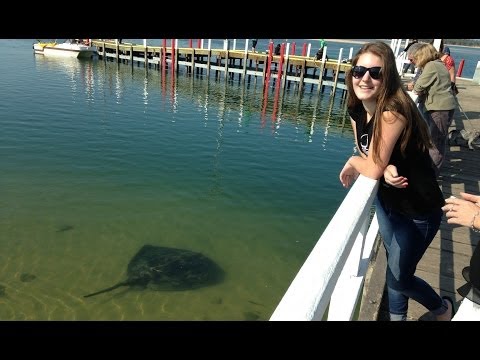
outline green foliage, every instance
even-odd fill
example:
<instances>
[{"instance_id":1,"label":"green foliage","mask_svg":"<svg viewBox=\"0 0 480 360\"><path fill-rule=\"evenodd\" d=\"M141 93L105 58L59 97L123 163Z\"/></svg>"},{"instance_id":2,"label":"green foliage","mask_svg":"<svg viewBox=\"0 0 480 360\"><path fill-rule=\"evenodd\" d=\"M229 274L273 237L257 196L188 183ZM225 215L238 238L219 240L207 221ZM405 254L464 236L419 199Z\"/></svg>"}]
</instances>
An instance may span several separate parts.
<instances>
[{"instance_id":1,"label":"green foliage","mask_svg":"<svg viewBox=\"0 0 480 360\"><path fill-rule=\"evenodd\" d=\"M444 39L444 44L449 45L458 45L474 47L480 47L480 39ZM430 42L433 40L431 39L419 39L420 42Z\"/></svg>"}]
</instances>

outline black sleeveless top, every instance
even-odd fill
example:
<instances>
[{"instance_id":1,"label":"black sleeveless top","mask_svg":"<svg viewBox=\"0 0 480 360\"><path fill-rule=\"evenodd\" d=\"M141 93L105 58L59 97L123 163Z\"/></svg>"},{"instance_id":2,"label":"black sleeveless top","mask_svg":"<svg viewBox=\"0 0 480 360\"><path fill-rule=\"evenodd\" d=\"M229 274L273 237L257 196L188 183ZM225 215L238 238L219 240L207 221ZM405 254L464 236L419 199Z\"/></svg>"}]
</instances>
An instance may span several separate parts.
<instances>
[{"instance_id":1,"label":"black sleeveless top","mask_svg":"<svg viewBox=\"0 0 480 360\"><path fill-rule=\"evenodd\" d=\"M381 177L378 191L378 195L383 204L386 209L390 209L403 214L413 216L418 216L425 215L445 204L444 198L436 179L433 162L430 157L428 149L420 150L417 146L417 141L418 131L414 128L412 132L412 137L406 146L405 157L401 155L400 146L401 136L397 141L394 147L389 163L396 166L399 176L405 176L408 180L408 186L405 188L397 188L387 184L383 176ZM355 123L357 136L357 142L362 152L367 156L373 132L373 118L367 124L367 114L362 104L353 109L349 109L349 114Z\"/></svg>"}]
</instances>

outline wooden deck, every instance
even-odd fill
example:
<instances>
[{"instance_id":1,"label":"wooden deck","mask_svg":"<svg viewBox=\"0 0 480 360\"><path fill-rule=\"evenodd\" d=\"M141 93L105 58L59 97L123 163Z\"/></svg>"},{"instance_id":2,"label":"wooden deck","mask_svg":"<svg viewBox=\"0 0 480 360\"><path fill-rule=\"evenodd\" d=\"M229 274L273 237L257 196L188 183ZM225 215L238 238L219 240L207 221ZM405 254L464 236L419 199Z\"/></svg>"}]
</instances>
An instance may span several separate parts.
<instances>
[{"instance_id":1,"label":"wooden deck","mask_svg":"<svg viewBox=\"0 0 480 360\"><path fill-rule=\"evenodd\" d=\"M239 80L252 76L259 77L266 81L270 79L281 79L280 85L284 90L286 82L298 83L300 91L310 85L308 89L312 92L316 89L318 93L328 87L332 88L330 94L334 96L338 87L342 92L342 96L346 95L345 73L351 68L351 63L344 63L339 59L326 61L316 60L313 56L289 55L270 55L264 52L257 52L241 50L235 50L175 47L169 46L148 46L126 43L117 43L110 41L93 40L92 44L98 47L98 55L103 59L132 65L144 64L146 71L151 67L159 70L167 68L175 69L176 73L181 68L185 69L187 73L205 73L208 78L211 72L215 72L215 76L223 75L225 79L232 78L237 74Z\"/></svg>"},{"instance_id":2,"label":"wooden deck","mask_svg":"<svg viewBox=\"0 0 480 360\"><path fill-rule=\"evenodd\" d=\"M479 240L480 236L467 228L448 224L444 216L440 229L428 250L418 265L416 274L428 282L438 292L442 295L448 295L457 301L455 307L457 309L462 298L455 290L466 282L461 275L462 268L468 266L473 251ZM480 150L473 151L463 147L450 146L440 177L439 183L446 199L451 195L457 196L462 191L480 195ZM366 282L359 320L388 320L388 311L384 297L382 297L385 283L385 253L382 245L380 246L376 259ZM457 84L460 92L458 96L460 107L456 112L451 128L471 130L475 129L480 130L480 84L470 81L458 79ZM413 321L420 320L433 320L431 314L420 304L412 300L409 303L408 319Z\"/></svg>"}]
</instances>

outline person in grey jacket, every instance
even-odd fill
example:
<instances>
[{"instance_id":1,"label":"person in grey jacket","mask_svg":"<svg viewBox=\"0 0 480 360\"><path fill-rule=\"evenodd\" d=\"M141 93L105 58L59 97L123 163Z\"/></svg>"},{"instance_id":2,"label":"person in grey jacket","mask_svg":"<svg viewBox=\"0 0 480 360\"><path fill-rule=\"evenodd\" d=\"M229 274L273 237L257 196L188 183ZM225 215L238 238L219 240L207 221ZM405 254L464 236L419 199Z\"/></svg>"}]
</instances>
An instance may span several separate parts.
<instances>
[{"instance_id":1,"label":"person in grey jacket","mask_svg":"<svg viewBox=\"0 0 480 360\"><path fill-rule=\"evenodd\" d=\"M413 91L423 98L425 108L424 115L429 127L430 133L434 146L430 151L430 155L436 167L436 172L438 177L443 163L447 147L448 133L448 129L452 121L455 110L457 106L457 101L452 91L451 84L450 75L444 64L440 59L441 54L430 44L425 43L420 45L412 56L417 67L422 70L421 74L414 84Z\"/></svg>"}]
</instances>

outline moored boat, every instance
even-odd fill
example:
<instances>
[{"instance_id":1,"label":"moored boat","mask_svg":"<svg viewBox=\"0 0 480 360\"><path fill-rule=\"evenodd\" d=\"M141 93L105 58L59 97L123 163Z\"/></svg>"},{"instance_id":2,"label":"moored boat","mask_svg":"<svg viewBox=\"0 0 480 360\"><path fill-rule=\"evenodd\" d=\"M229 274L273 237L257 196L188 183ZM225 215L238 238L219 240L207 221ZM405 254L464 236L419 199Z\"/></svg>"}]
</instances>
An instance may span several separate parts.
<instances>
[{"instance_id":1,"label":"moored boat","mask_svg":"<svg viewBox=\"0 0 480 360\"><path fill-rule=\"evenodd\" d=\"M67 40L63 43L51 42L38 42L33 45L34 52L37 54L42 54L46 56L58 56L62 57L85 58L90 58L94 55L97 54L97 50L96 46L91 46L89 42L85 43L80 41L71 40Z\"/></svg>"}]
</instances>

